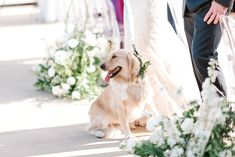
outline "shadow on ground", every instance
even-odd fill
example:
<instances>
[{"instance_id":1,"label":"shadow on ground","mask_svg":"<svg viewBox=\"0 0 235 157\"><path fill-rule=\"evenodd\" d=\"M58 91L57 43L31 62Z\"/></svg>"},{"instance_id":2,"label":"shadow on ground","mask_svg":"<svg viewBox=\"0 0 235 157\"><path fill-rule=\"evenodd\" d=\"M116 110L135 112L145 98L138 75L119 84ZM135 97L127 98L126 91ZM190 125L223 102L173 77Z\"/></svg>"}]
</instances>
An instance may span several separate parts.
<instances>
[{"instance_id":1,"label":"shadow on ground","mask_svg":"<svg viewBox=\"0 0 235 157\"><path fill-rule=\"evenodd\" d=\"M85 130L86 124L81 124L77 125L74 125L58 127L46 128L39 129L18 131L10 132L0 133L0 156L5 157L73 157L77 156L84 157L102 157L112 157L117 156L128 155L128 153L119 149L118 146L121 139L98 139L93 136L89 135ZM143 132L143 129L140 129L140 132Z\"/></svg>"}]
</instances>

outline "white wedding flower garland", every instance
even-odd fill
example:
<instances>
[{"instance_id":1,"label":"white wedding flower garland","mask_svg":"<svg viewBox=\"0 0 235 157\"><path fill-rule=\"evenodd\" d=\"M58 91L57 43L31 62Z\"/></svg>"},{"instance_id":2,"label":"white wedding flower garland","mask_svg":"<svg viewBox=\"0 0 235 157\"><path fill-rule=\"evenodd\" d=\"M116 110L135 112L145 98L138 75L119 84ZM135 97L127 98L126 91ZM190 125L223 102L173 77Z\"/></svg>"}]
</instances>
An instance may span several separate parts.
<instances>
[{"instance_id":1,"label":"white wedding flower garland","mask_svg":"<svg viewBox=\"0 0 235 157\"><path fill-rule=\"evenodd\" d=\"M183 113L183 117L173 116L171 119L165 116L151 117L147 120L146 129L154 133L148 139L143 141L137 140L135 146L132 141L130 146L128 141L122 144L122 148L129 148L131 152L139 156L177 157L231 157L235 155L235 138L234 134L235 122L235 114L232 110L233 103L227 102L225 98L221 97L213 83L214 78L217 73L215 69L218 64L216 60L211 60L210 65L211 70L210 77L206 79L203 85L202 98L202 103L192 102L191 107Z\"/></svg>"}]
</instances>

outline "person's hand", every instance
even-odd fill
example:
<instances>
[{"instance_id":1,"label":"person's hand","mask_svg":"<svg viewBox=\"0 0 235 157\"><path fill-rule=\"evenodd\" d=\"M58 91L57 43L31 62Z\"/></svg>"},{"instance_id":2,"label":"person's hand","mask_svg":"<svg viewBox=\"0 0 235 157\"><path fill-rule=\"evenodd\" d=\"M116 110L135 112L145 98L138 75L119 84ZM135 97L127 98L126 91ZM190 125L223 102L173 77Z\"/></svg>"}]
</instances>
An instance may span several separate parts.
<instances>
[{"instance_id":1,"label":"person's hand","mask_svg":"<svg viewBox=\"0 0 235 157\"><path fill-rule=\"evenodd\" d=\"M227 8L215 1L212 1L212 2L211 6L209 10L204 18L204 21L208 23L206 24L211 24L213 21L213 24L217 24L219 22L220 18L220 16L225 15L226 12L228 8Z\"/></svg>"}]
</instances>

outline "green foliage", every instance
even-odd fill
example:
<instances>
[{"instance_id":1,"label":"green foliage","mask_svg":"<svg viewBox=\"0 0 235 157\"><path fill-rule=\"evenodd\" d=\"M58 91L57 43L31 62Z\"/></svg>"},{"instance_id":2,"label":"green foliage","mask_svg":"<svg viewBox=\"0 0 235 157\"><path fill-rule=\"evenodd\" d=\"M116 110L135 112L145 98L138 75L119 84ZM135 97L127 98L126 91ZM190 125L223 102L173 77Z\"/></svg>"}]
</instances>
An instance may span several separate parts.
<instances>
[{"instance_id":1,"label":"green foliage","mask_svg":"<svg viewBox=\"0 0 235 157\"><path fill-rule=\"evenodd\" d=\"M136 145L134 148L134 154L135 154L142 157L147 157L151 156L158 157L164 157L164 153L163 153L166 148L156 147L156 145L148 141L145 141L141 143Z\"/></svg>"},{"instance_id":2,"label":"green foliage","mask_svg":"<svg viewBox=\"0 0 235 157\"><path fill-rule=\"evenodd\" d=\"M196 114L197 116L196 112L197 113L200 107L200 106L197 101L193 101L189 103L189 107L190 106L188 110L183 112L183 117L186 118L193 118L195 122L197 118Z\"/></svg>"},{"instance_id":3,"label":"green foliage","mask_svg":"<svg viewBox=\"0 0 235 157\"><path fill-rule=\"evenodd\" d=\"M146 71L149 65L150 65L150 61L143 61L141 57L137 51L135 45L132 45L134 50L134 54L137 58L139 61L140 65L140 69L138 75L139 76L143 79L145 76Z\"/></svg>"},{"instance_id":4,"label":"green foliage","mask_svg":"<svg viewBox=\"0 0 235 157\"><path fill-rule=\"evenodd\" d=\"M150 61L147 61L143 63L142 62L141 60L140 64L141 62L140 67L139 76L141 76L142 80L145 76L145 73L147 69L150 64Z\"/></svg>"}]
</instances>

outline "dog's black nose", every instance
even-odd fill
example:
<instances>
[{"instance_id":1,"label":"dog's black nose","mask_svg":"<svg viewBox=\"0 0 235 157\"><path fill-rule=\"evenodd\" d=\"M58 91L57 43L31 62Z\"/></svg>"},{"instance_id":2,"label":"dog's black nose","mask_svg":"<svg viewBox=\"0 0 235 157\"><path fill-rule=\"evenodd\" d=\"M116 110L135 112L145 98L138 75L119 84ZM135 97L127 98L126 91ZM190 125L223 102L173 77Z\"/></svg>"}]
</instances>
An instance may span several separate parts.
<instances>
[{"instance_id":1,"label":"dog's black nose","mask_svg":"<svg viewBox=\"0 0 235 157\"><path fill-rule=\"evenodd\" d=\"M103 70L105 70L105 64L104 63L100 65L100 68Z\"/></svg>"}]
</instances>

